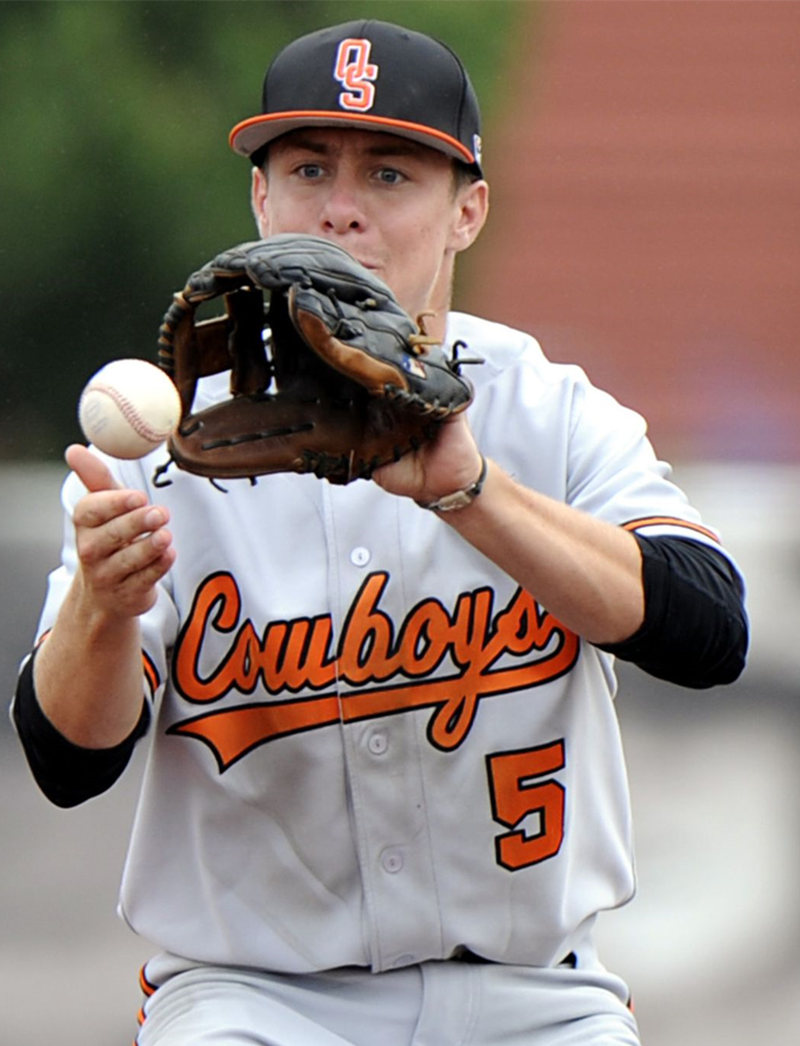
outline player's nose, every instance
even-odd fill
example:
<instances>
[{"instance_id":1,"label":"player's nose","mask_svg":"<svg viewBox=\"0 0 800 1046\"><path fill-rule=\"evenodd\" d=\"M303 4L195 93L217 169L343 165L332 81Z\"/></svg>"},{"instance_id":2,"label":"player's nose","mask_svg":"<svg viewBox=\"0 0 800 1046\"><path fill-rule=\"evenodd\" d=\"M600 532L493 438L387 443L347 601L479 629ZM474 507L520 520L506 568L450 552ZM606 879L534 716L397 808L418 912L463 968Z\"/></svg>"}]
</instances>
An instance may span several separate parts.
<instances>
[{"instance_id":1,"label":"player's nose","mask_svg":"<svg viewBox=\"0 0 800 1046\"><path fill-rule=\"evenodd\" d=\"M366 227L366 214L358 193L353 186L338 181L331 188L324 201L320 216L323 232L339 234L361 230Z\"/></svg>"}]
</instances>

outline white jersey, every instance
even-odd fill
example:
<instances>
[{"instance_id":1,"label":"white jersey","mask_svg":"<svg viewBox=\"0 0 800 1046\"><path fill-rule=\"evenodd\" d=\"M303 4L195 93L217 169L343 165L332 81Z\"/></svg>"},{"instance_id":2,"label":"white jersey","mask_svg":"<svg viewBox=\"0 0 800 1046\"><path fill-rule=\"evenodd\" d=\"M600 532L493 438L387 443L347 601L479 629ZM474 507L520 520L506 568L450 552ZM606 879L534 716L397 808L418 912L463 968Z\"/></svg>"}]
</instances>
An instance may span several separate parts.
<instances>
[{"instance_id":1,"label":"white jersey","mask_svg":"<svg viewBox=\"0 0 800 1046\"><path fill-rule=\"evenodd\" d=\"M224 482L225 493L206 480L170 468L170 487L152 489L153 469L166 458L163 449L140 462L112 462L121 484L139 487L169 509L178 557L153 610L142 618L144 657L154 711L149 754L121 890L120 911L134 929L172 954L191 960L295 973L355 965L380 970L451 956L463 947L492 961L538 965L557 964L586 933L597 911L623 904L634 892L629 796L615 711L613 658L569 632L526 592L432 513L362 480L342 488L294 474ZM651 450L642 418L592 386L579 368L549 363L531 336L455 312L448 326L448 344L461 340L486 362L468 369L477 391L468 416L481 451L522 483L609 522L651 534L669 534L716 542ZM64 566L52 576L40 630L50 627L76 561L69 536ZM73 476L64 487L68 512L84 490ZM225 377L204 384L208 399L227 394Z\"/></svg>"}]
</instances>

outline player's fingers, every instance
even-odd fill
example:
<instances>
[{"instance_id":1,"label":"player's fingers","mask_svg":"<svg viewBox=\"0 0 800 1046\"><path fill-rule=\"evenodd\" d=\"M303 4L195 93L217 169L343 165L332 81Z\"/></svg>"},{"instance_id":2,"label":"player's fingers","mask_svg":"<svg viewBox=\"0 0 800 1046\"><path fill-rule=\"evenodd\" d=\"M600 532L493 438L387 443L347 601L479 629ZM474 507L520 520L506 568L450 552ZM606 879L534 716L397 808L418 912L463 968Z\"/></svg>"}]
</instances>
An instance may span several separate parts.
<instances>
[{"instance_id":1,"label":"player's fingers","mask_svg":"<svg viewBox=\"0 0 800 1046\"><path fill-rule=\"evenodd\" d=\"M156 603L158 596L158 582L169 569L171 562L163 564L159 561L146 571L135 577L115 594L115 605L118 613L122 612L129 616L138 616L148 612Z\"/></svg>"},{"instance_id":2,"label":"player's fingers","mask_svg":"<svg viewBox=\"0 0 800 1046\"><path fill-rule=\"evenodd\" d=\"M418 454L411 453L403 456L396 462L381 466L373 471L372 478L375 483L389 493L415 495L418 490L422 489L424 482L424 467Z\"/></svg>"},{"instance_id":3,"label":"player's fingers","mask_svg":"<svg viewBox=\"0 0 800 1046\"><path fill-rule=\"evenodd\" d=\"M67 464L76 474L90 492L117 489L119 486L107 466L86 447L80 444L73 444L66 448L64 456Z\"/></svg>"},{"instance_id":4,"label":"player's fingers","mask_svg":"<svg viewBox=\"0 0 800 1046\"><path fill-rule=\"evenodd\" d=\"M410 497L424 504L434 501L444 495L469 487L476 479L482 467L481 456L464 412L447 417L439 426L435 439L422 445L418 450L374 471L372 479L389 493Z\"/></svg>"},{"instance_id":5,"label":"player's fingers","mask_svg":"<svg viewBox=\"0 0 800 1046\"><path fill-rule=\"evenodd\" d=\"M99 527L113 518L147 504L145 492L134 490L125 490L119 486L105 463L85 447L79 444L73 444L66 449L65 456L66 462L90 493L77 503L73 515L73 522L76 527Z\"/></svg>"},{"instance_id":6,"label":"player's fingers","mask_svg":"<svg viewBox=\"0 0 800 1046\"><path fill-rule=\"evenodd\" d=\"M131 591L140 591L147 596L152 595L152 601L155 602L155 587L169 571L175 562L176 554L174 546L170 543L167 547L163 548L158 555L126 579L126 584Z\"/></svg>"},{"instance_id":7,"label":"player's fingers","mask_svg":"<svg viewBox=\"0 0 800 1046\"><path fill-rule=\"evenodd\" d=\"M86 563L96 562L110 556L147 535L155 534L169 522L169 512L163 507L146 505L128 509L124 503L117 507L109 497L101 501L100 495L91 495L77 505L73 519L75 526L79 557Z\"/></svg>"},{"instance_id":8,"label":"player's fingers","mask_svg":"<svg viewBox=\"0 0 800 1046\"><path fill-rule=\"evenodd\" d=\"M169 570L175 561L175 552L172 542L172 536L164 527L155 533L129 544L114 554L99 561L85 564L82 573L83 584L96 606L105 608L114 615L139 614L145 612L155 601L156 595L155 586Z\"/></svg>"},{"instance_id":9,"label":"player's fingers","mask_svg":"<svg viewBox=\"0 0 800 1046\"><path fill-rule=\"evenodd\" d=\"M113 520L103 527L77 531L77 549L85 591L91 592L96 605L105 607L110 613L138 614L149 608L155 600L154 586L170 568L175 558L171 534L166 527L166 513L156 508L148 507Z\"/></svg>"},{"instance_id":10,"label":"player's fingers","mask_svg":"<svg viewBox=\"0 0 800 1046\"><path fill-rule=\"evenodd\" d=\"M122 519L129 514L139 512L129 520L128 527L131 531L130 538L134 536L141 515L149 510L146 495L141 491L119 489L88 494L78 501L73 511L73 523L76 528L101 528L113 521Z\"/></svg>"},{"instance_id":11,"label":"player's fingers","mask_svg":"<svg viewBox=\"0 0 800 1046\"><path fill-rule=\"evenodd\" d=\"M123 549L108 561L107 568L111 574L114 584L120 591L125 590L132 592L148 590L160 580L170 568L175 558L175 553L170 532L163 529L156 533Z\"/></svg>"}]
</instances>

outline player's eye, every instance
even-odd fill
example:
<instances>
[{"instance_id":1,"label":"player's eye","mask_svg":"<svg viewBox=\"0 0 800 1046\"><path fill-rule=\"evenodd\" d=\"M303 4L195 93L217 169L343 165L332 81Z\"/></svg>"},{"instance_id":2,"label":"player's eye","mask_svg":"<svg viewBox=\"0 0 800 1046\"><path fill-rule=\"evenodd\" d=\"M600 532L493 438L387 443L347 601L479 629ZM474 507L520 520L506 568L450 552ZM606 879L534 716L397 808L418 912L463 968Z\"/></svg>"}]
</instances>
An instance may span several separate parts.
<instances>
[{"instance_id":1,"label":"player's eye","mask_svg":"<svg viewBox=\"0 0 800 1046\"><path fill-rule=\"evenodd\" d=\"M405 176L397 169L390 167L382 167L377 172L377 179L382 183L388 185L394 185L399 184L405 180Z\"/></svg>"},{"instance_id":2,"label":"player's eye","mask_svg":"<svg viewBox=\"0 0 800 1046\"><path fill-rule=\"evenodd\" d=\"M303 163L297 167L297 172L300 177L306 180L313 180L322 176L323 170L322 165L315 163Z\"/></svg>"}]
</instances>

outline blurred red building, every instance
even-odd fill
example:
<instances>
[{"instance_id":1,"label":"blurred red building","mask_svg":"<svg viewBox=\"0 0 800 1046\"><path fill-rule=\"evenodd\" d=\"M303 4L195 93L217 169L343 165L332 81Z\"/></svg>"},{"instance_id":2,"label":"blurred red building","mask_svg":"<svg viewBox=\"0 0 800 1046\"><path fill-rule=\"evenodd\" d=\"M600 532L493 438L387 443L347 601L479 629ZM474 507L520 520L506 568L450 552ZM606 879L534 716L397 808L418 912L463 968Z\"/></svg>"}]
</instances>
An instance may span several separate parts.
<instances>
[{"instance_id":1,"label":"blurred red building","mask_svg":"<svg viewBox=\"0 0 800 1046\"><path fill-rule=\"evenodd\" d=\"M800 456L800 3L775 0L604 0L530 4L530 31L520 36L504 93L508 100L500 121L488 119L484 142L493 209L480 246L464 258L463 306L532 331L551 358L580 363L594 381L646 415L658 453L672 460L715 459L797 462Z\"/></svg>"}]
</instances>

